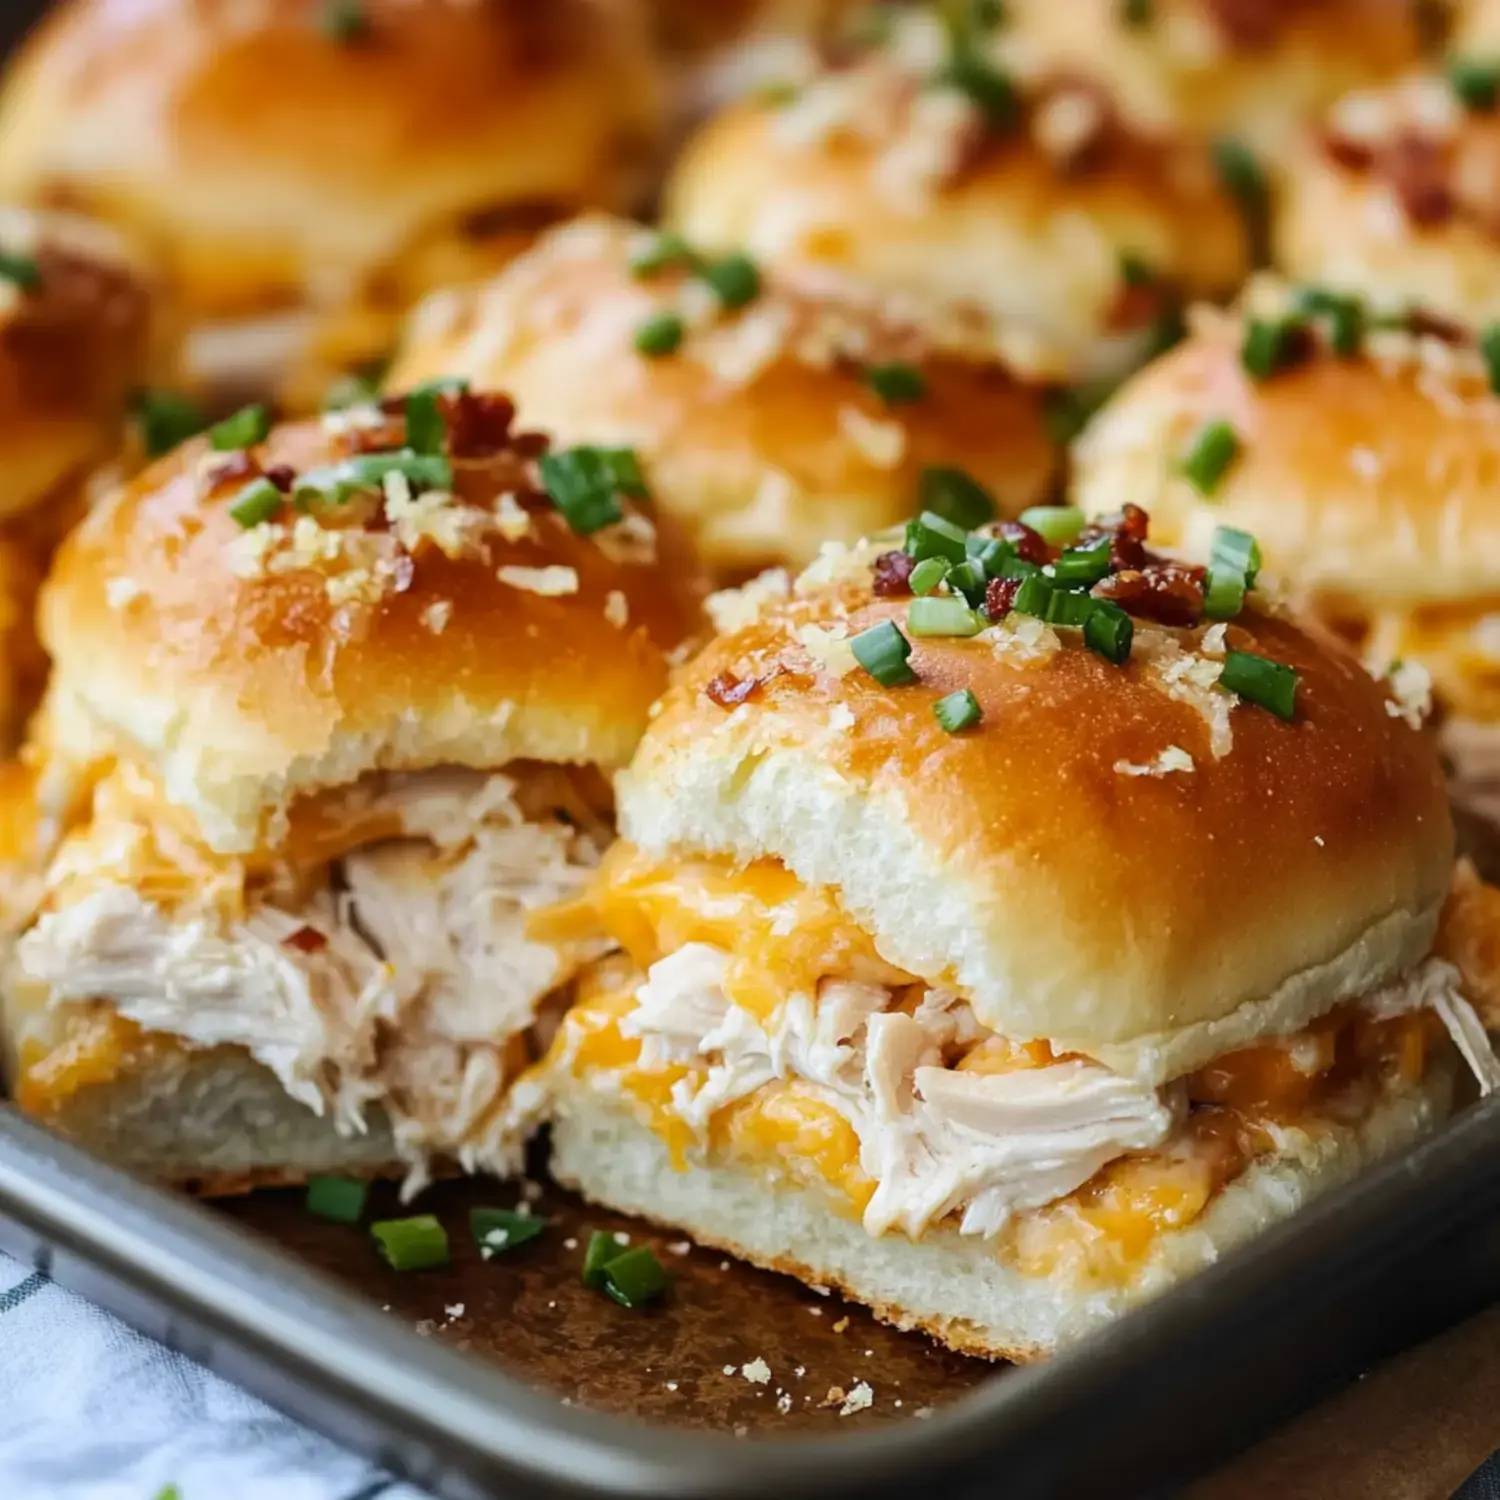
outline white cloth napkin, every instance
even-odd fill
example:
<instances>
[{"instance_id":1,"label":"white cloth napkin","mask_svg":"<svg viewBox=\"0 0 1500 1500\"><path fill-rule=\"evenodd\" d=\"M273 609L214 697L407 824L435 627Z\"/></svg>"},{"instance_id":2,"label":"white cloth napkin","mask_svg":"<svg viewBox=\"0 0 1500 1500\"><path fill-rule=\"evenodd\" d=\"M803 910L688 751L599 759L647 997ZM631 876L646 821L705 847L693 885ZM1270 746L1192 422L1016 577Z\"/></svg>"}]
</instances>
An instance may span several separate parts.
<instances>
[{"instance_id":1,"label":"white cloth napkin","mask_svg":"<svg viewBox=\"0 0 1500 1500\"><path fill-rule=\"evenodd\" d=\"M424 1500L419 1492L301 1427L196 1364L129 1329L116 1319L0 1254L0 1496L5 1500L156 1500L173 1485L180 1500Z\"/></svg>"}]
</instances>

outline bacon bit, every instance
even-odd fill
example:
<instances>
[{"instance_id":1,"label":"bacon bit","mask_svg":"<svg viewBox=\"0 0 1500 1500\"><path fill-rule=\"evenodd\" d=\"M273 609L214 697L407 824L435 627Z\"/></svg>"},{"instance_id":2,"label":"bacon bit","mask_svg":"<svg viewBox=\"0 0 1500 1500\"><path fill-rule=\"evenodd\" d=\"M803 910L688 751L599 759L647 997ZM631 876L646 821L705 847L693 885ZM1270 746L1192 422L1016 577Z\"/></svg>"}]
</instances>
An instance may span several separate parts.
<instances>
[{"instance_id":1,"label":"bacon bit","mask_svg":"<svg viewBox=\"0 0 1500 1500\"><path fill-rule=\"evenodd\" d=\"M735 707L749 699L763 685L759 677L740 678L729 672L724 672L712 679L704 689L706 696L719 707L727 709Z\"/></svg>"},{"instance_id":2,"label":"bacon bit","mask_svg":"<svg viewBox=\"0 0 1500 1500\"><path fill-rule=\"evenodd\" d=\"M1121 284L1106 320L1106 329L1116 332L1129 332L1149 325L1170 311L1174 298L1172 290L1165 282L1154 281L1141 284Z\"/></svg>"},{"instance_id":3,"label":"bacon bit","mask_svg":"<svg viewBox=\"0 0 1500 1500\"><path fill-rule=\"evenodd\" d=\"M1322 140L1322 148L1325 155L1337 165L1351 171L1367 171L1372 169L1375 163L1375 154L1372 148L1365 143L1352 140L1333 131L1325 131Z\"/></svg>"},{"instance_id":4,"label":"bacon bit","mask_svg":"<svg viewBox=\"0 0 1500 1500\"><path fill-rule=\"evenodd\" d=\"M279 464L266 470L264 476L268 480L279 490L284 493L289 493L294 485L296 477L296 471L292 466L285 464Z\"/></svg>"},{"instance_id":5,"label":"bacon bit","mask_svg":"<svg viewBox=\"0 0 1500 1500\"><path fill-rule=\"evenodd\" d=\"M909 580L917 560L903 551L889 551L879 555L874 562L873 590L876 595L888 597L909 595L911 591Z\"/></svg>"},{"instance_id":6,"label":"bacon bit","mask_svg":"<svg viewBox=\"0 0 1500 1500\"><path fill-rule=\"evenodd\" d=\"M515 404L503 394L488 393L456 392L440 397L440 403L447 425L449 451L456 457L479 457L511 447L510 430L515 418Z\"/></svg>"},{"instance_id":7,"label":"bacon bit","mask_svg":"<svg viewBox=\"0 0 1500 1500\"><path fill-rule=\"evenodd\" d=\"M236 481L243 481L254 477L260 473L259 465L247 450L238 450L216 459L208 473L210 483L214 488Z\"/></svg>"},{"instance_id":8,"label":"bacon bit","mask_svg":"<svg viewBox=\"0 0 1500 1500\"><path fill-rule=\"evenodd\" d=\"M328 940L326 936L313 927L303 925L283 940L283 945L306 954L320 953L328 947Z\"/></svg>"},{"instance_id":9,"label":"bacon bit","mask_svg":"<svg viewBox=\"0 0 1500 1500\"><path fill-rule=\"evenodd\" d=\"M550 446L550 439L546 434L538 432L523 432L514 435L511 440L511 447L521 459L535 459L546 453Z\"/></svg>"},{"instance_id":10,"label":"bacon bit","mask_svg":"<svg viewBox=\"0 0 1500 1500\"><path fill-rule=\"evenodd\" d=\"M1424 308L1411 308L1406 315L1407 330L1412 336L1433 338L1450 345L1458 346L1470 342L1470 336L1462 325Z\"/></svg>"},{"instance_id":11,"label":"bacon bit","mask_svg":"<svg viewBox=\"0 0 1500 1500\"><path fill-rule=\"evenodd\" d=\"M1202 616L1205 569L1199 566L1172 562L1152 562L1142 569L1128 569L1111 575L1100 582L1094 590L1097 597L1113 600L1133 615L1166 625L1189 626L1196 624Z\"/></svg>"},{"instance_id":12,"label":"bacon bit","mask_svg":"<svg viewBox=\"0 0 1500 1500\"><path fill-rule=\"evenodd\" d=\"M1384 156L1382 166L1408 217L1414 224L1425 227L1440 224L1451 218L1456 209L1456 199L1448 186L1445 154L1441 148L1424 137L1409 133L1400 136Z\"/></svg>"},{"instance_id":13,"label":"bacon bit","mask_svg":"<svg viewBox=\"0 0 1500 1500\"><path fill-rule=\"evenodd\" d=\"M1013 577L992 579L987 585L985 597L985 613L992 620L1002 619L1010 613L1023 580Z\"/></svg>"},{"instance_id":14,"label":"bacon bit","mask_svg":"<svg viewBox=\"0 0 1500 1500\"><path fill-rule=\"evenodd\" d=\"M1017 521L1004 521L998 526L997 533L1000 538L1011 543L1021 559L1041 566L1054 560L1055 554L1043 537L1024 523Z\"/></svg>"},{"instance_id":15,"label":"bacon bit","mask_svg":"<svg viewBox=\"0 0 1500 1500\"><path fill-rule=\"evenodd\" d=\"M1249 50L1263 50L1274 45L1288 18L1287 12L1293 7L1285 0L1209 0L1209 5L1220 31L1232 46Z\"/></svg>"}]
</instances>

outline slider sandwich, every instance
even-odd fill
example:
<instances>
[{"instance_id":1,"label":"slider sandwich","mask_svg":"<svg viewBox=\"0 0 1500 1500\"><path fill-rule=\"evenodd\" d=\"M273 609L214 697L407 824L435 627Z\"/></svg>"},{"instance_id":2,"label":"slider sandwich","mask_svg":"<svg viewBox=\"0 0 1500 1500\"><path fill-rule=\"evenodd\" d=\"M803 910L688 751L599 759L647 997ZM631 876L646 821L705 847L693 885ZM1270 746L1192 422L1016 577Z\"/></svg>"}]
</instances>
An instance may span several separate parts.
<instances>
[{"instance_id":1,"label":"slider sandwich","mask_svg":"<svg viewBox=\"0 0 1500 1500\"><path fill-rule=\"evenodd\" d=\"M166 370L164 330L152 277L114 233L74 216L0 206L0 750L13 751L25 717L40 696L46 668L33 623L36 596L47 561L65 531L85 510L99 470L121 456L134 389Z\"/></svg>"},{"instance_id":2,"label":"slider sandwich","mask_svg":"<svg viewBox=\"0 0 1500 1500\"><path fill-rule=\"evenodd\" d=\"M1500 317L1500 55L1457 55L1443 74L1420 74L1390 85L1357 91L1340 99L1285 165L1274 221L1274 262L1290 278L1363 298L1384 310L1418 306L1433 315L1482 328Z\"/></svg>"},{"instance_id":3,"label":"slider sandwich","mask_svg":"<svg viewBox=\"0 0 1500 1500\"><path fill-rule=\"evenodd\" d=\"M1253 283L1236 315L1197 310L1186 342L1132 378L1095 417L1074 448L1074 498L1086 514L1106 516L1131 497L1150 509L1159 539L1202 565L1211 563L1216 530L1225 525L1253 533L1291 601L1349 639L1373 672L1391 673L1404 711L1417 723L1431 710L1459 803L1491 820L1500 818L1500 448L1500 347L1426 311L1396 312L1327 287Z\"/></svg>"},{"instance_id":4,"label":"slider sandwich","mask_svg":"<svg viewBox=\"0 0 1500 1500\"><path fill-rule=\"evenodd\" d=\"M1465 1062L1489 1088L1497 1073L1454 966L1433 956L1454 851L1440 768L1430 745L1351 656L1260 601L1254 541L1226 532L1211 573L1152 553L1143 512L1134 508L1090 527L1072 510L970 533L925 514L892 540L831 551L792 586L769 579L715 603L720 634L670 689L619 789L622 836L579 905L551 919L577 942L607 932L629 956L595 971L543 1064L553 1112L553 1173L590 1197L868 1304L882 1317L978 1355L1038 1357L1168 1286L1445 1117Z\"/></svg>"},{"instance_id":5,"label":"slider sandwich","mask_svg":"<svg viewBox=\"0 0 1500 1500\"><path fill-rule=\"evenodd\" d=\"M492 281L478 287L437 293L414 315L390 378L397 390L445 374L511 394L523 419L565 442L632 446L657 504L690 531L706 564L740 580L774 564L806 565L826 538L851 541L906 519L923 491L959 488L984 519L1013 514L1048 497L1059 453L1049 433L1049 393L993 364L956 357L869 298L822 296L740 254L705 256L677 237L594 215L556 230Z\"/></svg>"},{"instance_id":6,"label":"slider sandwich","mask_svg":"<svg viewBox=\"0 0 1500 1500\"><path fill-rule=\"evenodd\" d=\"M26 202L77 207L117 227L162 266L185 323L187 372L210 395L244 400L274 389L291 406L315 410L330 379L386 358L402 314L431 289L493 272L542 228L591 205L628 212L646 187L663 126L659 79L639 15L612 0L248 0L61 0L19 50L0 96L0 193Z\"/></svg>"},{"instance_id":7,"label":"slider sandwich","mask_svg":"<svg viewBox=\"0 0 1500 1500\"><path fill-rule=\"evenodd\" d=\"M1038 382L1075 383L1115 377L1137 364L1170 333L1180 298L1230 292L1247 269L1248 243L1239 207L1217 180L1207 143L1178 135L1145 134L1122 117L1110 92L1086 74L1027 81L1009 73L999 53L1005 25L988 25L978 6L963 24L945 24L933 7L902 9L847 65L825 67L785 91L761 91L718 114L690 141L664 191L664 224L706 254L739 253L826 289L875 300L890 316L919 328L934 346Z\"/></svg>"},{"instance_id":8,"label":"slider sandwich","mask_svg":"<svg viewBox=\"0 0 1500 1500\"><path fill-rule=\"evenodd\" d=\"M238 414L109 496L67 540L43 596L40 621L56 670L31 747L40 861L13 907L2 982L13 1091L22 1108L139 1172L217 1193L324 1172L405 1170L415 1186L434 1159L500 1171L517 1145L506 1101L540 1011L599 945L529 938L527 913L580 892L612 833L611 775L626 762L666 681L667 655L696 625L699 598L690 561L655 519L628 451L549 450L545 439L514 429L510 402L452 385L272 431L257 410Z\"/></svg>"},{"instance_id":9,"label":"slider sandwich","mask_svg":"<svg viewBox=\"0 0 1500 1500\"><path fill-rule=\"evenodd\" d=\"M1249 3L1194 0L1009 0L1000 39L1003 58L1025 77L1084 73L1097 78L1112 91L1124 113L1141 128L1236 138L1274 164L1310 114L1349 89L1398 75L1421 64L1424 39L1420 0L1253 0Z\"/></svg>"}]
</instances>

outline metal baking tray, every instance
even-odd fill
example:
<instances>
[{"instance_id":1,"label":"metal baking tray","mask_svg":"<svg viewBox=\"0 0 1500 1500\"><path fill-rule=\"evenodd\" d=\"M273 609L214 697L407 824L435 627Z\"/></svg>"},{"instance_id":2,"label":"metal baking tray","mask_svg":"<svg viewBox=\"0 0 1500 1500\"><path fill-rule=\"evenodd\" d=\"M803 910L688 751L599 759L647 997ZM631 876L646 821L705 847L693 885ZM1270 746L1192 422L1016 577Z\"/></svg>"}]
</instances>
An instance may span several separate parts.
<instances>
[{"instance_id":1,"label":"metal baking tray","mask_svg":"<svg viewBox=\"0 0 1500 1500\"><path fill-rule=\"evenodd\" d=\"M375 1301L306 1266L226 1214L131 1179L0 1106L0 1247L374 1462L444 1497L621 1496L689 1497L976 1496L1002 1488L1008 1500L1159 1494L1192 1477L1375 1362L1500 1295L1500 1096L1471 1107L1449 1130L1327 1197L1183 1286L1042 1366L996 1370L956 1402L916 1421L886 1405L887 1422L835 1436L739 1439L584 1410L489 1362L419 1334ZM663 1324L598 1303L594 1343L612 1343L617 1328L634 1328L633 1363ZM701 1326L732 1336L711 1300L686 1289L679 1298ZM490 1307L485 1332L504 1350L510 1308ZM588 1357L587 1347L559 1348L564 1365Z\"/></svg>"}]
</instances>

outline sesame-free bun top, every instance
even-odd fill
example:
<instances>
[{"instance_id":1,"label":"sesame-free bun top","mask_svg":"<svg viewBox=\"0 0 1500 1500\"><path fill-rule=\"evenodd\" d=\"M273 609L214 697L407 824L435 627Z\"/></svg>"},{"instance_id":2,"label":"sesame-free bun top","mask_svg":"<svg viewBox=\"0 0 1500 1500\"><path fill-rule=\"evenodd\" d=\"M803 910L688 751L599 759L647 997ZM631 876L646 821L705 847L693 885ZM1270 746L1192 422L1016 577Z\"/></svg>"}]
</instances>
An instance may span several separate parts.
<instances>
[{"instance_id":1,"label":"sesame-free bun top","mask_svg":"<svg viewBox=\"0 0 1500 1500\"><path fill-rule=\"evenodd\" d=\"M1234 288L1247 266L1243 220L1217 183L1206 145L1140 136L1120 122L1109 96L1083 80L1054 80L1037 90L1018 89L1003 117L983 111L969 92L941 81L950 62L946 34L934 15L918 11L896 26L893 39L847 67L822 72L786 98L750 97L711 120L689 144L665 190L665 222L709 251L744 250L759 261L864 289L943 348L1004 362L1014 372L1045 380L1073 380L1114 373L1139 359L1169 290L1208 295Z\"/></svg>"},{"instance_id":2,"label":"sesame-free bun top","mask_svg":"<svg viewBox=\"0 0 1500 1500\"><path fill-rule=\"evenodd\" d=\"M658 131L657 89L636 16L613 0L145 0L66 0L39 27L14 63L0 106L0 194L85 208L135 237L161 259L192 323L286 315L314 306L410 304L420 293L514 250L518 231L588 204L625 205L641 183L642 158Z\"/></svg>"},{"instance_id":3,"label":"sesame-free bun top","mask_svg":"<svg viewBox=\"0 0 1500 1500\"><path fill-rule=\"evenodd\" d=\"M1133 657L1121 668L1085 648L1077 630L1056 631L1015 614L973 639L914 639L910 660L917 684L886 688L857 665L843 636L904 615L909 601L872 594L868 547L815 565L788 597L755 588L747 607L674 684L619 789L622 835L654 854L780 860L807 884L831 886L890 963L970 996L980 1022L1014 1039L1042 1037L1146 1078L1169 1078L1266 1033L1297 1030L1339 1001L1387 983L1427 952L1452 866L1452 834L1439 764L1424 737L1391 711L1386 692L1352 657L1288 620L1249 609L1227 628L1227 648L1267 655L1299 673L1295 718L1289 723L1216 687L1224 647L1201 627L1174 630L1137 621ZM949 736L934 717L935 700L968 687L984 713L977 728Z\"/></svg>"},{"instance_id":4,"label":"sesame-free bun top","mask_svg":"<svg viewBox=\"0 0 1500 1500\"><path fill-rule=\"evenodd\" d=\"M0 517L12 517L46 504L67 505L59 488L77 489L90 469L120 446L131 394L158 366L161 327L150 277L114 235L94 224L69 216L0 206L0 254L9 273L0 273Z\"/></svg>"},{"instance_id":5,"label":"sesame-free bun top","mask_svg":"<svg viewBox=\"0 0 1500 1500\"><path fill-rule=\"evenodd\" d=\"M1271 154L1282 148L1307 116L1348 89L1417 66L1423 45L1415 0L1253 0L1250 4L1210 0L1155 0L1136 8L1122 0L1010 0L1002 38L1003 54L1018 72L1030 75L1077 72L1096 78L1112 92L1124 113L1148 128L1180 130L1199 135L1232 134Z\"/></svg>"},{"instance_id":6,"label":"sesame-free bun top","mask_svg":"<svg viewBox=\"0 0 1500 1500\"><path fill-rule=\"evenodd\" d=\"M1500 317L1500 112L1466 108L1447 77L1421 75L1388 86L1359 91L1343 97L1285 165L1274 220L1274 253L1277 266L1294 280L1320 283L1386 302L1411 302L1439 314L1480 326Z\"/></svg>"},{"instance_id":7,"label":"sesame-free bun top","mask_svg":"<svg viewBox=\"0 0 1500 1500\"><path fill-rule=\"evenodd\" d=\"M52 719L74 723L86 757L104 746L144 767L220 853L257 849L298 797L353 782L368 772L454 765L493 769L518 758L617 768L627 760L667 675L666 653L696 628L698 594L692 561L635 501L621 500L621 522L578 536L537 486L535 459L546 441L511 430L512 408L502 396L449 399L451 489L412 493L399 481L300 513L288 502L258 525L243 528L228 511L257 474L286 483L357 453L400 447L405 419L366 410L336 434L317 421L281 426L248 451L216 455L194 440L103 501L66 543L42 598L41 633L55 660Z\"/></svg>"},{"instance_id":8,"label":"sesame-free bun top","mask_svg":"<svg viewBox=\"0 0 1500 1500\"><path fill-rule=\"evenodd\" d=\"M1046 432L1042 391L1020 384L1002 369L936 353L920 329L894 322L867 302L832 302L765 272L758 294L741 311L728 310L705 282L676 264L647 276L632 274L631 262L661 244L655 235L619 221L591 217L556 231L496 279L478 289L436 294L415 316L390 378L397 389L440 376L459 376L512 395L522 419L563 442L633 445L658 504L693 533L705 561L720 572L744 574L778 562L808 563L826 537L853 541L914 514L922 469L930 465L957 466L988 487L1008 515L1042 499L1054 475L1057 453ZM652 319L680 318L681 344L655 356L639 352L637 340ZM870 385L882 373L895 380L914 372L922 387L916 399L885 401Z\"/></svg>"},{"instance_id":9,"label":"sesame-free bun top","mask_svg":"<svg viewBox=\"0 0 1500 1500\"><path fill-rule=\"evenodd\" d=\"M1129 380L1095 417L1074 447L1074 500L1089 514L1104 515L1131 501L1149 510L1157 540L1206 562L1213 531L1219 524L1240 527L1258 538L1269 570L1326 613L1355 623L1381 610L1470 604L1500 595L1500 399L1491 392L1480 355L1462 336L1392 330L1366 333L1359 355L1338 355L1317 332L1288 365L1264 380L1251 377L1242 360L1245 317L1200 309L1186 342ZM1239 453L1207 496L1181 472L1184 455L1206 422L1226 420L1238 435ZM1285 306L1282 289L1264 285L1248 294L1251 307L1273 317Z\"/></svg>"}]
</instances>

